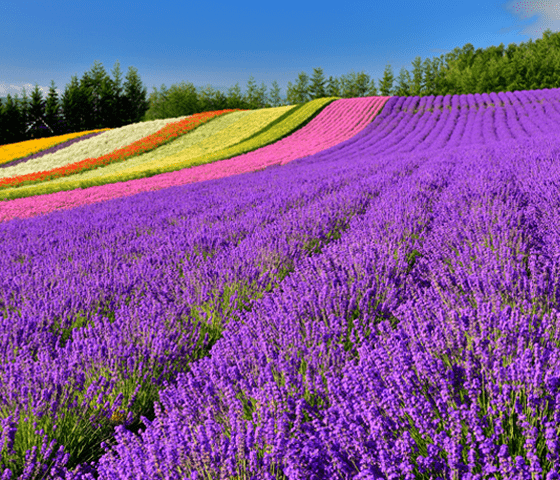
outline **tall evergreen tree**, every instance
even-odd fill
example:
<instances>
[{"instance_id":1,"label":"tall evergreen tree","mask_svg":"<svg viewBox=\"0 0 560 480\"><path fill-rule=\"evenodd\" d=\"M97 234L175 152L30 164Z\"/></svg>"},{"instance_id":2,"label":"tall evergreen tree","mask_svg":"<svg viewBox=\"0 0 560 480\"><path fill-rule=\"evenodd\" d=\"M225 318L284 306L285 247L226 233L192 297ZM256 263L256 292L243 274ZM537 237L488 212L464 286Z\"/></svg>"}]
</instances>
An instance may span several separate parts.
<instances>
[{"instance_id":1,"label":"tall evergreen tree","mask_svg":"<svg viewBox=\"0 0 560 480\"><path fill-rule=\"evenodd\" d=\"M385 68L383 77L379 84L380 92L381 96L387 96L392 95L394 76L391 65L387 64Z\"/></svg>"},{"instance_id":2,"label":"tall evergreen tree","mask_svg":"<svg viewBox=\"0 0 560 480\"><path fill-rule=\"evenodd\" d=\"M126 124L139 123L146 113L149 107L149 103L147 100L147 89L144 87L138 74L138 70L134 67L130 66L125 78L124 89L124 107Z\"/></svg>"},{"instance_id":3,"label":"tall evergreen tree","mask_svg":"<svg viewBox=\"0 0 560 480\"><path fill-rule=\"evenodd\" d=\"M341 83L339 79L335 77L330 76L327 82L326 91L326 96L331 97L338 97L342 96Z\"/></svg>"},{"instance_id":4,"label":"tall evergreen tree","mask_svg":"<svg viewBox=\"0 0 560 480\"><path fill-rule=\"evenodd\" d=\"M276 80L275 79L272 83L272 88L270 92L270 102L272 107L277 107L282 105L282 99L280 95L281 90Z\"/></svg>"},{"instance_id":5,"label":"tall evergreen tree","mask_svg":"<svg viewBox=\"0 0 560 480\"><path fill-rule=\"evenodd\" d=\"M18 98L16 94L16 100L20 113L21 120L21 124L19 132L19 141L23 141L28 139L28 130L30 122L30 116L29 112L30 106L29 98L27 95L26 90L27 89L23 88L22 93L22 98Z\"/></svg>"},{"instance_id":6,"label":"tall evergreen tree","mask_svg":"<svg viewBox=\"0 0 560 480\"><path fill-rule=\"evenodd\" d=\"M413 68L412 75L413 76L412 81L410 92L412 96L419 96L423 93L424 87L424 83L423 79L424 75L421 58L420 56L416 56L412 63Z\"/></svg>"},{"instance_id":7,"label":"tall evergreen tree","mask_svg":"<svg viewBox=\"0 0 560 480\"><path fill-rule=\"evenodd\" d=\"M17 97L13 99L9 93L3 106L3 116L5 128L4 133L4 141L6 144L15 143L23 140L22 135L22 131L24 127L17 99Z\"/></svg>"},{"instance_id":8,"label":"tall evergreen tree","mask_svg":"<svg viewBox=\"0 0 560 480\"><path fill-rule=\"evenodd\" d=\"M4 109L4 104L3 99L0 99L0 145L3 145L7 143L6 136L7 123L5 118Z\"/></svg>"},{"instance_id":9,"label":"tall evergreen tree","mask_svg":"<svg viewBox=\"0 0 560 480\"><path fill-rule=\"evenodd\" d=\"M411 89L410 83L411 85L411 77L409 71L403 67L402 67L400 71L399 75L396 80L397 80L397 84L395 88L395 96L409 96Z\"/></svg>"},{"instance_id":10,"label":"tall evergreen tree","mask_svg":"<svg viewBox=\"0 0 560 480\"><path fill-rule=\"evenodd\" d=\"M58 96L55 85L54 81L51 81L51 85L49 91L46 101L45 108L45 123L51 135L56 135L62 132L62 129L60 125L60 106Z\"/></svg>"},{"instance_id":11,"label":"tall evergreen tree","mask_svg":"<svg viewBox=\"0 0 560 480\"><path fill-rule=\"evenodd\" d=\"M228 89L227 98L227 109L246 109L247 105L244 99L239 83L238 82L232 86Z\"/></svg>"},{"instance_id":12,"label":"tall evergreen tree","mask_svg":"<svg viewBox=\"0 0 560 480\"><path fill-rule=\"evenodd\" d=\"M84 112L86 116L86 125L87 129L105 128L110 123L113 116L114 94L112 81L100 62L95 61L90 71L84 73L79 86L85 91L89 103L88 108L84 108Z\"/></svg>"},{"instance_id":13,"label":"tall evergreen tree","mask_svg":"<svg viewBox=\"0 0 560 480\"><path fill-rule=\"evenodd\" d=\"M302 71L299 75L295 85L288 81L288 88L287 95L289 104L301 104L307 102L309 99L309 77L306 73Z\"/></svg>"},{"instance_id":14,"label":"tall evergreen tree","mask_svg":"<svg viewBox=\"0 0 560 480\"><path fill-rule=\"evenodd\" d=\"M214 89L211 85L207 85L207 86L198 90L198 106L200 112L207 111L213 111L225 109L227 106L227 97L223 93L218 90Z\"/></svg>"},{"instance_id":15,"label":"tall evergreen tree","mask_svg":"<svg viewBox=\"0 0 560 480\"><path fill-rule=\"evenodd\" d=\"M112 72L113 77L112 82L112 105L108 128L116 128L124 125L124 107L123 96L122 73L118 59L114 65Z\"/></svg>"},{"instance_id":16,"label":"tall evergreen tree","mask_svg":"<svg viewBox=\"0 0 560 480\"><path fill-rule=\"evenodd\" d=\"M354 81L356 97L363 97L368 96L375 87L374 83L372 83L372 80L368 74L361 70L355 77Z\"/></svg>"},{"instance_id":17,"label":"tall evergreen tree","mask_svg":"<svg viewBox=\"0 0 560 480\"><path fill-rule=\"evenodd\" d=\"M268 108L271 106L270 103L267 93L267 87L263 80L257 90L257 104L260 105L259 108Z\"/></svg>"},{"instance_id":18,"label":"tall evergreen tree","mask_svg":"<svg viewBox=\"0 0 560 480\"><path fill-rule=\"evenodd\" d=\"M311 78L311 84L309 87L309 94L311 99L322 98L326 97L326 80L324 76L323 69L319 67L320 68L314 68L313 74Z\"/></svg>"},{"instance_id":19,"label":"tall evergreen tree","mask_svg":"<svg viewBox=\"0 0 560 480\"><path fill-rule=\"evenodd\" d=\"M45 105L46 103L39 88L38 84L36 84L31 94L28 113L29 117L29 122L27 136L30 138L37 138L46 136L44 120L45 112Z\"/></svg>"},{"instance_id":20,"label":"tall evergreen tree","mask_svg":"<svg viewBox=\"0 0 560 480\"><path fill-rule=\"evenodd\" d=\"M436 76L432 62L432 59L426 58L423 63L424 77L424 90L421 96L428 96L436 94Z\"/></svg>"},{"instance_id":21,"label":"tall evergreen tree","mask_svg":"<svg viewBox=\"0 0 560 480\"><path fill-rule=\"evenodd\" d=\"M61 101L62 110L67 131L63 133L70 133L83 131L88 129L88 119L92 114L88 111L90 108L90 102L88 96L88 92L81 87L76 75L71 77L71 82L65 86L65 90L62 96Z\"/></svg>"},{"instance_id":22,"label":"tall evergreen tree","mask_svg":"<svg viewBox=\"0 0 560 480\"><path fill-rule=\"evenodd\" d=\"M261 108L260 105L259 90L252 74L247 83L246 92L244 98L245 103L248 105L248 108L253 109Z\"/></svg>"}]
</instances>

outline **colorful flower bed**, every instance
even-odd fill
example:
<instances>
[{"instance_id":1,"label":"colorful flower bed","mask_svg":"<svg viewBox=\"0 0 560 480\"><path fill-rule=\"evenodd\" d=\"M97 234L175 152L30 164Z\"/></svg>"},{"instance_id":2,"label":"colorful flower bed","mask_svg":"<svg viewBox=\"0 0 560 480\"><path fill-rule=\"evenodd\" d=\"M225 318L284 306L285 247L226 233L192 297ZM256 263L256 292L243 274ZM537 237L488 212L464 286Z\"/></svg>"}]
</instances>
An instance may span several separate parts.
<instances>
[{"instance_id":1,"label":"colorful flower bed","mask_svg":"<svg viewBox=\"0 0 560 480\"><path fill-rule=\"evenodd\" d=\"M300 157L310 155L346 140L367 126L379 112L389 97L370 97L355 99L340 99L330 104L305 126L291 135L275 143L251 152L216 163L208 164L146 178L93 187L12 200L6 204L0 204L0 220L7 220L13 218L26 218L59 209L65 209L98 202L146 191L161 189L193 182L221 178L230 175L254 171L274 164L285 163ZM224 118L247 112L237 112ZM205 127L200 127L196 132L200 131ZM158 152L162 148L158 148L153 153ZM178 142L173 142L171 148Z\"/></svg>"},{"instance_id":2,"label":"colorful flower bed","mask_svg":"<svg viewBox=\"0 0 560 480\"><path fill-rule=\"evenodd\" d=\"M12 144L4 145L0 146L0 164L3 164L35 154L72 139L78 138L93 133L106 131L111 129L106 128L104 129L92 130L45 138L34 139Z\"/></svg>"},{"instance_id":3,"label":"colorful flower bed","mask_svg":"<svg viewBox=\"0 0 560 480\"><path fill-rule=\"evenodd\" d=\"M248 139L229 147L210 154L173 163L167 162L157 168L150 169L145 167L139 168L130 172L120 172L112 176L106 176L84 180L75 180L71 178L58 182L48 182L34 186L24 186L10 189L4 191L0 190L0 199L11 199L51 193L59 191L71 190L109 183L120 182L156 175L163 172L171 172L198 165L225 159L250 151L274 142L295 131L302 123L309 121L327 105L336 99L326 98L316 100L289 110L267 126Z\"/></svg>"}]
</instances>

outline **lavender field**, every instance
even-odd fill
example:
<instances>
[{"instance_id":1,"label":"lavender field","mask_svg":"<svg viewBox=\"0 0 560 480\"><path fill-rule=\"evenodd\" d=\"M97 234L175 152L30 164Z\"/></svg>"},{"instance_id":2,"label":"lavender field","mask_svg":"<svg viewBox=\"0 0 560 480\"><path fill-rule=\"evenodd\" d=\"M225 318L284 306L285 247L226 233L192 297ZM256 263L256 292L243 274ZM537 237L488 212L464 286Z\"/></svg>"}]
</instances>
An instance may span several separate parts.
<instances>
[{"instance_id":1,"label":"lavender field","mask_svg":"<svg viewBox=\"0 0 560 480\"><path fill-rule=\"evenodd\" d=\"M560 479L560 216L560 88L532 91L438 97L391 97L371 123L353 137L323 151L263 170L158 190L0 224L0 479L92 480L320 479Z\"/></svg>"}]
</instances>

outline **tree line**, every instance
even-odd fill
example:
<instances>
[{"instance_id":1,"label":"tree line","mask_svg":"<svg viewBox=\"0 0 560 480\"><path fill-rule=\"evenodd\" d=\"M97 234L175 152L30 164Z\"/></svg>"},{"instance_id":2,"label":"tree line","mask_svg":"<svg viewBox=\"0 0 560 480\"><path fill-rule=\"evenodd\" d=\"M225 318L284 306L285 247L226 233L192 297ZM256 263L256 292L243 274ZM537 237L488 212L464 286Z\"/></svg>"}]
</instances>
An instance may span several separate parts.
<instances>
[{"instance_id":1,"label":"tree line","mask_svg":"<svg viewBox=\"0 0 560 480\"><path fill-rule=\"evenodd\" d=\"M304 103L313 99L331 96L346 98L370 96L419 96L517 91L560 87L560 32L554 33L548 28L542 38L525 43L495 46L475 50L473 45L469 43L462 48L455 48L452 52L423 60L419 56L414 59L410 70L403 67L396 77L390 64L386 66L382 77L377 83L364 71L357 73L353 71L339 77L330 76L326 78L322 68L314 68L311 76L302 71L294 82L288 82L286 98L282 100L277 82L273 82L269 94L264 83L258 87L252 75L247 84L246 92L243 96L238 83L230 88L226 94L212 88L198 89L191 83L174 84L168 90L163 84L160 91L155 88L149 99L150 107L146 114L146 119L170 118L213 109L235 108L252 109Z\"/></svg>"},{"instance_id":2,"label":"tree line","mask_svg":"<svg viewBox=\"0 0 560 480\"><path fill-rule=\"evenodd\" d=\"M475 50L471 43L431 59L414 58L410 71L403 67L396 78L390 64L386 66L382 77L377 83L364 71L326 78L322 68L314 68L311 76L302 71L294 82L288 82L286 97L282 99L279 85L275 80L269 91L263 81L259 86L251 75L243 93L238 82L225 93L210 86L198 88L188 81L156 89L148 96L136 69L130 67L124 85L118 61L115 65L112 79L98 62L79 80L74 76L59 101L53 82L45 101L36 85L31 98L13 99L9 96L0 108L0 144L17 142L27 139L106 127L113 128L136 122L183 116L206 111L229 109L255 109L305 103L313 99L331 96L346 98L370 96L419 96L517 91L560 87L560 32L554 33L548 28L542 38L524 43Z\"/></svg>"},{"instance_id":3,"label":"tree line","mask_svg":"<svg viewBox=\"0 0 560 480\"><path fill-rule=\"evenodd\" d=\"M59 99L53 80L45 100L37 84L28 98L24 88L22 98L7 96L0 106L0 144L14 143L34 138L39 138L102 128L115 128L141 121L149 107L147 99L147 90L142 84L137 69L130 67L123 83L121 66L117 60L112 73L112 79L99 62L95 62L92 68L84 73L80 81L75 74Z\"/></svg>"}]
</instances>

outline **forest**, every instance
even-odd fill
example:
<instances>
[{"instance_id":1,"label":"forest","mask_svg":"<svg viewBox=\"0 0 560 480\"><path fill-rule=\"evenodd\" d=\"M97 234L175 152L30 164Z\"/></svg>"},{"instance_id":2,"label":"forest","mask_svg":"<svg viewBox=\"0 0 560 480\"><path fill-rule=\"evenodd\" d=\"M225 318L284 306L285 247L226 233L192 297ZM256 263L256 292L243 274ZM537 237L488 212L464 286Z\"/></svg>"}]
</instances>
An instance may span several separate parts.
<instances>
[{"instance_id":1,"label":"forest","mask_svg":"<svg viewBox=\"0 0 560 480\"><path fill-rule=\"evenodd\" d=\"M98 61L79 79L75 74L59 99L54 81L45 100L37 84L28 98L24 89L22 97L8 95L0 104L0 145L37 138L102 128L114 128L143 121L183 116L202 112L226 109L255 109L304 103L314 99L332 96L346 98L373 96L420 96L521 91L560 87L560 33L547 29L541 38L516 44L493 46L483 49L476 49L469 43L446 54L422 60L419 56L412 61L410 69L402 68L396 77L391 65L387 63L382 77L377 82L362 70L359 74L353 71L339 77L325 76L322 68L314 68L312 74L301 72L293 82L288 82L286 96L282 98L279 84L274 80L270 91L263 81L259 86L252 75L249 79L243 93L238 82L224 93L210 86L196 88L191 82L181 82L168 88L164 85L149 94L143 85L137 69L130 67L123 83L121 66L116 62L110 76Z\"/></svg>"}]
</instances>

